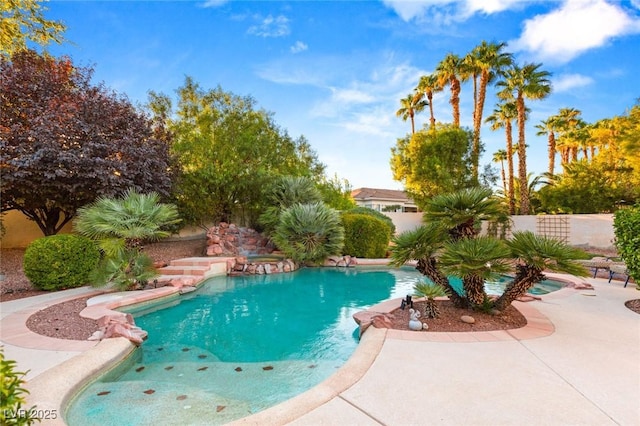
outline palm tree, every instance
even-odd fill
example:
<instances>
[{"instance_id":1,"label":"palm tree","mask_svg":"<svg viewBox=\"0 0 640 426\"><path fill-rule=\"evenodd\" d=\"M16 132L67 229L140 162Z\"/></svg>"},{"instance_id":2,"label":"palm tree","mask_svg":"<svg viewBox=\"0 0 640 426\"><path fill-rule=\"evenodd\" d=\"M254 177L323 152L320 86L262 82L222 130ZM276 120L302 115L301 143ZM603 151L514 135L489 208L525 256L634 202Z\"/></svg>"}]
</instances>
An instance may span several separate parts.
<instances>
[{"instance_id":1,"label":"palm tree","mask_svg":"<svg viewBox=\"0 0 640 426\"><path fill-rule=\"evenodd\" d=\"M508 200L509 214L515 214L514 176L513 155L514 152L513 147L512 124L513 120L517 118L517 109L514 102L502 102L496 106L492 114L485 121L491 125L491 130L496 130L500 128L505 128L506 144L507 166L507 177L508 182L506 194Z\"/></svg>"},{"instance_id":2,"label":"palm tree","mask_svg":"<svg viewBox=\"0 0 640 426\"><path fill-rule=\"evenodd\" d=\"M435 119L433 107L433 97L434 93L439 92L443 90L443 86L439 84L437 76L434 74L429 74L421 77L418 85L415 89L416 95L419 98L426 97L430 112L430 128L434 130L436 121Z\"/></svg>"},{"instance_id":3,"label":"palm tree","mask_svg":"<svg viewBox=\"0 0 640 426\"><path fill-rule=\"evenodd\" d=\"M414 94L410 94L404 98L400 100L401 104L401 108L396 111L396 116L401 117L403 121L411 120L411 126L412 134L415 134L415 125L414 118L416 113L420 112L428 105L426 101L418 98Z\"/></svg>"},{"instance_id":4,"label":"palm tree","mask_svg":"<svg viewBox=\"0 0 640 426\"><path fill-rule=\"evenodd\" d=\"M117 199L104 197L100 198L92 204L79 209L75 225L76 230L81 234L97 241L105 256L92 277L95 285L104 285L112 282L117 289L126 290L142 284L157 275L150 258L141 252L142 242L150 240L156 240L171 235L165 227L176 224L180 221L176 206L159 203L159 195L155 193L140 194L131 189L122 197Z\"/></svg>"},{"instance_id":5,"label":"palm tree","mask_svg":"<svg viewBox=\"0 0 640 426\"><path fill-rule=\"evenodd\" d=\"M535 128L538 129L537 136L542 136L547 135L548 139L548 173L553 176L555 167L556 143L556 132L558 132L558 124L557 116L551 116L546 120L542 120L540 124L536 125Z\"/></svg>"},{"instance_id":6,"label":"palm tree","mask_svg":"<svg viewBox=\"0 0 640 426\"><path fill-rule=\"evenodd\" d=\"M519 148L518 152L519 164L519 177L522 181L526 180L527 171L526 160L525 128L526 116L526 110L525 99L537 100L542 99L551 93L551 85L549 79L551 73L539 69L543 64L526 64L522 67L514 65L506 70L504 74L504 80L498 82L498 85L504 89L499 94L502 99L511 99L515 100L517 109L518 137ZM529 196L525 185L521 185L521 214L529 214Z\"/></svg>"},{"instance_id":7,"label":"palm tree","mask_svg":"<svg viewBox=\"0 0 640 426\"><path fill-rule=\"evenodd\" d=\"M511 252L511 256L516 262L516 276L506 287L502 295L495 301L494 308L498 310L503 310L519 297L523 295L535 284L545 278L543 271L548 270L567 273L578 276L587 276L586 268L573 261L580 258L580 251L569 246L558 240L536 235L529 231L523 232L514 232L513 238L506 243Z\"/></svg>"},{"instance_id":8,"label":"palm tree","mask_svg":"<svg viewBox=\"0 0 640 426\"><path fill-rule=\"evenodd\" d=\"M509 251L502 241L492 237L483 236L474 238L466 238L446 243L442 252L438 259L443 272L448 275L456 276L462 279L463 287L466 297L473 306L481 306L487 299L484 284L486 280L509 271L509 266L507 262Z\"/></svg>"},{"instance_id":9,"label":"palm tree","mask_svg":"<svg viewBox=\"0 0 640 426\"><path fill-rule=\"evenodd\" d=\"M459 106L460 100L461 82L466 80L467 74L463 72L463 67L461 58L455 54L449 53L445 57L436 67L436 72L438 84L443 87L448 84L451 92L450 103L452 107L453 117L453 124L456 128L460 126L460 111Z\"/></svg>"},{"instance_id":10,"label":"palm tree","mask_svg":"<svg viewBox=\"0 0 640 426\"><path fill-rule=\"evenodd\" d=\"M284 210L281 214L272 239L281 251L296 262L314 264L324 261L328 256L341 254L344 243L344 229L341 222L339 213L321 202L307 204L296 204Z\"/></svg>"},{"instance_id":11,"label":"palm tree","mask_svg":"<svg viewBox=\"0 0 640 426\"><path fill-rule=\"evenodd\" d=\"M448 237L447 229L443 227L438 223L429 223L421 226L413 230L403 232L392 239L394 244L391 250L391 258L390 264L397 267L401 266L410 261L417 260L417 264L416 269L428 278L434 283L444 288L455 307L468 307L468 301L453 288L448 279L438 267L438 262L436 256L441 250Z\"/></svg>"},{"instance_id":12,"label":"palm tree","mask_svg":"<svg viewBox=\"0 0 640 426\"><path fill-rule=\"evenodd\" d=\"M464 59L467 70L472 76L474 89L473 132L474 177L477 181L480 151L480 134L485 100L488 85L494 80L496 76L513 63L512 55L502 51L506 47L506 43L489 43L482 41L480 45L476 46Z\"/></svg>"},{"instance_id":13,"label":"palm tree","mask_svg":"<svg viewBox=\"0 0 640 426\"><path fill-rule=\"evenodd\" d=\"M503 215L503 209L499 201L491 196L492 190L481 187L474 187L450 193L437 195L425 204L423 220L428 223L432 222L437 223L448 230L450 236L453 241L465 238L471 238L477 236L479 231L476 226L478 221L495 219Z\"/></svg>"},{"instance_id":14,"label":"palm tree","mask_svg":"<svg viewBox=\"0 0 640 426\"><path fill-rule=\"evenodd\" d=\"M432 283L419 283L414 285L414 294L417 296L426 298L424 310L424 314L426 318L438 318L440 314L439 308L435 302L435 298L447 296L447 291L440 285Z\"/></svg>"},{"instance_id":15,"label":"palm tree","mask_svg":"<svg viewBox=\"0 0 640 426\"><path fill-rule=\"evenodd\" d=\"M507 194L507 184L504 165L504 161L507 160L507 154L506 150L497 150L493 155L493 162L498 163L500 163L501 167L501 175L503 186L504 195L505 194Z\"/></svg>"},{"instance_id":16,"label":"palm tree","mask_svg":"<svg viewBox=\"0 0 640 426\"><path fill-rule=\"evenodd\" d=\"M588 137L586 130L586 123L580 118L581 111L574 108L561 108L555 118L559 134L558 139L558 144L561 150L561 158L563 166L572 160L577 160L578 152L579 148L584 145Z\"/></svg>"}]
</instances>

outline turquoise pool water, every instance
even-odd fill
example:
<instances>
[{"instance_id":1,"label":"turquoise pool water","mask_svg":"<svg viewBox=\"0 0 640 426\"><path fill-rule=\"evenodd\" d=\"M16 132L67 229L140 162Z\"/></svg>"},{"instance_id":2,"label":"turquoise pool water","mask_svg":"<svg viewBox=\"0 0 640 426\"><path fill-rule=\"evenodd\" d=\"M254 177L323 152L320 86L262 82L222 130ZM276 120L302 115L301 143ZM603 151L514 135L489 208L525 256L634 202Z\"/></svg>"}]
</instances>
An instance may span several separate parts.
<instances>
[{"instance_id":1,"label":"turquoise pool water","mask_svg":"<svg viewBox=\"0 0 640 426\"><path fill-rule=\"evenodd\" d=\"M149 332L149 337L131 362L88 386L76 399L67 412L67 422L71 425L213 424L221 424L264 409L290 398L314 386L335 372L350 357L357 345L357 326L352 317L354 313L381 301L411 294L414 284L425 279L412 268L389 269L371 268L342 269L326 268L307 268L291 274L211 278L198 291L164 303L139 308L132 312L138 325Z\"/></svg>"}]
</instances>

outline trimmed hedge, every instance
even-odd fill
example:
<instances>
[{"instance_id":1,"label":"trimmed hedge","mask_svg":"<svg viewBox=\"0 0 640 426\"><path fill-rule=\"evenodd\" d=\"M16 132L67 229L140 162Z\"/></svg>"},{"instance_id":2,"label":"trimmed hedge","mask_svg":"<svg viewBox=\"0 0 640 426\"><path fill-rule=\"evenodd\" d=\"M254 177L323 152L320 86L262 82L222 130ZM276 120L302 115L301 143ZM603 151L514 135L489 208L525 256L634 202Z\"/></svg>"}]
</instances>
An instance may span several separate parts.
<instances>
[{"instance_id":1,"label":"trimmed hedge","mask_svg":"<svg viewBox=\"0 0 640 426\"><path fill-rule=\"evenodd\" d=\"M368 215L383 221L389 226L390 231L389 238L390 238L394 235L396 231L396 227L391 218L387 216L382 213L367 207L357 207L344 212L344 214L363 214Z\"/></svg>"},{"instance_id":2,"label":"trimmed hedge","mask_svg":"<svg viewBox=\"0 0 640 426\"><path fill-rule=\"evenodd\" d=\"M626 265L630 275L636 281L636 285L640 290L640 204L634 207L617 210L614 216L614 222L615 244L619 253Z\"/></svg>"},{"instance_id":3,"label":"trimmed hedge","mask_svg":"<svg viewBox=\"0 0 640 426\"><path fill-rule=\"evenodd\" d=\"M87 238L81 236L68 234L60 234L41 238L33 241L27 248L24 255L23 265L26 276L36 288L50 291L77 287L87 284L90 272L96 267L100 259L100 253L94 242Z\"/></svg>"},{"instance_id":4,"label":"trimmed hedge","mask_svg":"<svg viewBox=\"0 0 640 426\"><path fill-rule=\"evenodd\" d=\"M344 213L342 216L342 221L345 231L345 237L344 254L364 258L382 258L386 257L391 233L390 227L386 222L371 215L363 214L356 214Z\"/></svg>"}]
</instances>

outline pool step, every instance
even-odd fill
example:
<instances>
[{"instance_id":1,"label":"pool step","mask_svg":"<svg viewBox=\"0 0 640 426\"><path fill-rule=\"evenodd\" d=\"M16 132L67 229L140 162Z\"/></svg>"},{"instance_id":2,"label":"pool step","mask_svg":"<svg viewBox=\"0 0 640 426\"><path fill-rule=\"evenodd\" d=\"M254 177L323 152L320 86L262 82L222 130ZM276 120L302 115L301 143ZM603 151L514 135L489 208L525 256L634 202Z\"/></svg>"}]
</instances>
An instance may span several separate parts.
<instances>
[{"instance_id":1,"label":"pool step","mask_svg":"<svg viewBox=\"0 0 640 426\"><path fill-rule=\"evenodd\" d=\"M210 270L210 266L169 266L158 269L164 275L184 275L201 276L206 276Z\"/></svg>"},{"instance_id":2,"label":"pool step","mask_svg":"<svg viewBox=\"0 0 640 426\"><path fill-rule=\"evenodd\" d=\"M224 263L233 258L219 257L192 257L190 258L185 258L174 260L170 262L170 266L188 266L186 267L195 266L205 266L209 267L214 264L220 263Z\"/></svg>"}]
</instances>

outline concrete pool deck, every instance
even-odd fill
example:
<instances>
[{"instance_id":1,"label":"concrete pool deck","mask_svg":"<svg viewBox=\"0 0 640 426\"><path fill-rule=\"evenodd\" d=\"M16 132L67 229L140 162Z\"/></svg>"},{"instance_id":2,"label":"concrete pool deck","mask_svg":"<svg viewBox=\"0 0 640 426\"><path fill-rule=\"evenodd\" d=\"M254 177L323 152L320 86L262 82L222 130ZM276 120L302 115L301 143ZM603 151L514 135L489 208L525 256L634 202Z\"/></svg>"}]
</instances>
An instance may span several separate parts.
<instances>
[{"instance_id":1,"label":"concrete pool deck","mask_svg":"<svg viewBox=\"0 0 640 426\"><path fill-rule=\"evenodd\" d=\"M287 424L304 425L327 424L397 425L420 424L483 425L528 424L637 425L640 421L640 316L625 307L623 302L640 297L633 285L623 289L623 282L600 279L586 279L595 290L563 289L526 304L524 309L540 313L531 328L538 335L525 335L512 332L497 333L493 340L478 338L481 333L435 333L372 329L368 330L355 354L340 371L315 388L277 406L234 422L238 424ZM30 312L30 308L58 303L63 300L88 294L92 289L75 289L71 291L1 303L2 337L6 358L18 360L18 370L31 370L26 388L36 392L58 392L57 386L42 390L30 388L45 380L58 380L64 388L74 372L109 358L122 356L131 345L123 339L102 342L100 350L78 349L73 341L62 341L57 349L21 347L16 343L5 345L5 319L8 315ZM548 327L540 317L548 318L553 329L539 332ZM41 424L62 424L58 420ZM93 348L94 342L81 342Z\"/></svg>"}]
</instances>

